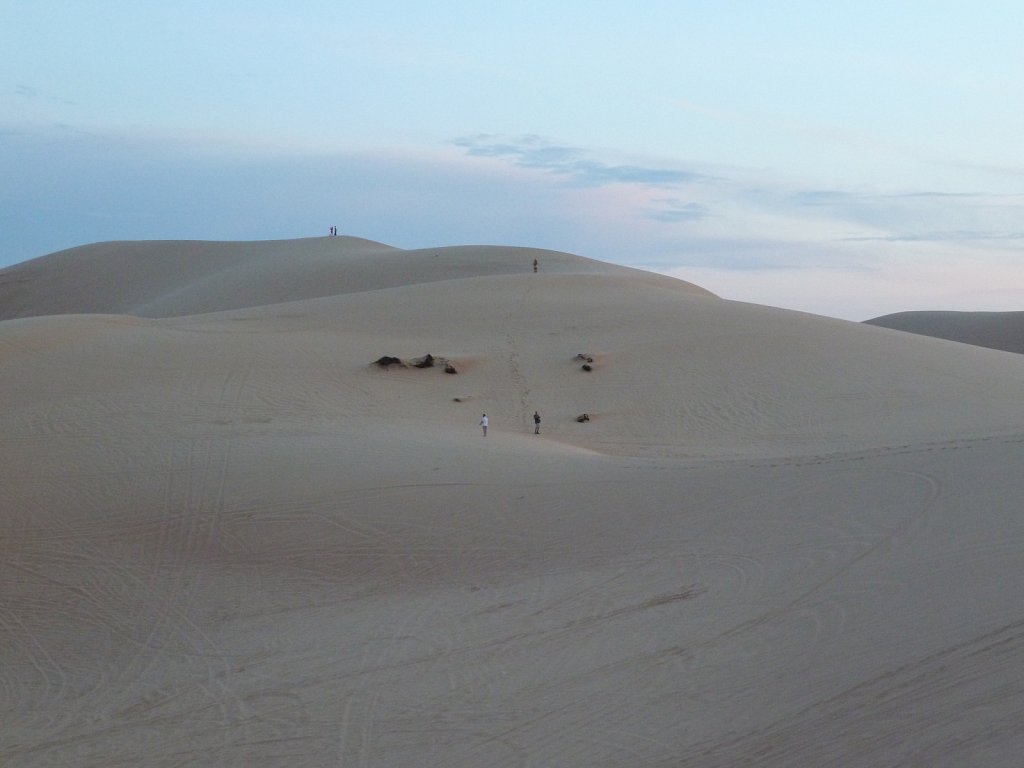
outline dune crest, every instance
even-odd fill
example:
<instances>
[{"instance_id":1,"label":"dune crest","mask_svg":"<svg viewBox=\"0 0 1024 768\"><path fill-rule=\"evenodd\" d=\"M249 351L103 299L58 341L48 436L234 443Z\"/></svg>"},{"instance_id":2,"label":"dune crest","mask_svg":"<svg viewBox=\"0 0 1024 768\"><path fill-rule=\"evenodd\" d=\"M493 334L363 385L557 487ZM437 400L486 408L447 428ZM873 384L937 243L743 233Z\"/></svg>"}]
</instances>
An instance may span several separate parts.
<instances>
[{"instance_id":1,"label":"dune crest","mask_svg":"<svg viewBox=\"0 0 1024 768\"><path fill-rule=\"evenodd\" d=\"M490 275L527 273L536 259L543 273L640 273L652 280L671 280L559 252L537 249L494 246L456 246L407 251L356 237L328 237L293 240L249 242L155 241L100 243L66 250L0 270L0 319L38 315L98 313L164 317L191 315L439 281ZM707 291L681 281L670 281L693 292L710 295Z\"/></svg>"}]
</instances>

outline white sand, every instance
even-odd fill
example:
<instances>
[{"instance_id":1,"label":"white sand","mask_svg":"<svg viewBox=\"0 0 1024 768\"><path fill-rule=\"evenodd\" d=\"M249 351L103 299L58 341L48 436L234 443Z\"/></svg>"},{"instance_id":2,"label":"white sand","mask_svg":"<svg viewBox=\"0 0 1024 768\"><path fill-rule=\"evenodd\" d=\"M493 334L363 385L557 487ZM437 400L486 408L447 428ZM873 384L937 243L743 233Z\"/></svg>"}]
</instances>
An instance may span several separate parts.
<instances>
[{"instance_id":1,"label":"white sand","mask_svg":"<svg viewBox=\"0 0 1024 768\"><path fill-rule=\"evenodd\" d=\"M266 243L114 243L77 249L0 271L0 484L0 766L18 766L1014 766L1020 761L1024 655L1022 490L1024 357L921 336L723 300L687 283L563 254L507 247L399 250L349 237ZM372 367L382 354L411 359L428 353L449 359L460 372ZM576 353L593 356L593 372L582 372ZM486 439L476 424L484 411L492 420ZM543 415L542 435L533 436L533 410Z\"/></svg>"}]
</instances>

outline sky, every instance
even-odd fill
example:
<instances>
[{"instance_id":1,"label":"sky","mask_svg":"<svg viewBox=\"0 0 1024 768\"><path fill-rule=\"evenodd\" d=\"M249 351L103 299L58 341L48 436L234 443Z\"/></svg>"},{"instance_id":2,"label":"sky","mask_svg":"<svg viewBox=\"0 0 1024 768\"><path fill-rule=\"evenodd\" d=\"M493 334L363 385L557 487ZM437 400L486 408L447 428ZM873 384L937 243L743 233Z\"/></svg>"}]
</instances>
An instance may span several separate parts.
<instances>
[{"instance_id":1,"label":"sky","mask_svg":"<svg viewBox=\"0 0 1024 768\"><path fill-rule=\"evenodd\" d=\"M1019 1L867 0L836 5L815 0L521 1L512 5L457 1L239 0L0 0L0 267L96 241L168 239L253 240L325 236L329 229L405 248L493 244L549 248L680 277L728 298L858 321L903 310L1024 310L1024 4Z\"/></svg>"}]
</instances>

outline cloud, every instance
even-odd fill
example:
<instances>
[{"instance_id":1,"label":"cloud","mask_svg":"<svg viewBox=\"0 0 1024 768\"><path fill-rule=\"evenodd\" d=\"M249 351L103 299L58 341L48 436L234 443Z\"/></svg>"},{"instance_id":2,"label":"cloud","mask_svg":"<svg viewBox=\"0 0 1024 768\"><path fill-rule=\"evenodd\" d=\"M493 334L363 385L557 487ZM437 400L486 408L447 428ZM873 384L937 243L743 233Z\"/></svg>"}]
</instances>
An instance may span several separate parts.
<instances>
[{"instance_id":1,"label":"cloud","mask_svg":"<svg viewBox=\"0 0 1024 768\"><path fill-rule=\"evenodd\" d=\"M476 136L454 139L453 144L464 149L470 156L498 158L504 159L519 167L544 171L567 178L573 183L583 186L602 186L610 184L634 184L654 186L666 186L695 183L708 180L707 176L692 171L676 168L610 163L595 158L585 149L556 144L536 135L509 137L481 134Z\"/></svg>"},{"instance_id":2,"label":"cloud","mask_svg":"<svg viewBox=\"0 0 1024 768\"><path fill-rule=\"evenodd\" d=\"M543 177L555 180L551 188L574 199L584 209L573 213L573 219L587 219L589 232L602 231L604 244L615 242L619 248L626 248L628 243L646 240L653 245L661 238L677 238L675 243L661 242L656 248L679 252L682 243L672 231L696 226L714 217L712 200L719 184L728 184L727 179L667 164L614 162L595 151L550 140L539 135L507 136L482 134L453 140L452 144L465 152L467 158L497 160L512 168L534 173L534 184L551 185ZM656 229L665 230L661 235L654 233ZM683 237L697 234L691 231Z\"/></svg>"},{"instance_id":3,"label":"cloud","mask_svg":"<svg viewBox=\"0 0 1024 768\"><path fill-rule=\"evenodd\" d=\"M889 194L863 193L841 190L810 189L794 192L781 205L794 206L816 216L849 222L863 230L837 239L848 241L879 242L1019 241L1024 235L1018 224L1024 217L1024 195L990 194L927 191Z\"/></svg>"},{"instance_id":4,"label":"cloud","mask_svg":"<svg viewBox=\"0 0 1024 768\"><path fill-rule=\"evenodd\" d=\"M705 204L693 202L684 202L674 198L658 198L651 202L662 207L653 208L646 213L647 218L657 221L671 223L680 223L701 221L709 216L709 208Z\"/></svg>"},{"instance_id":5,"label":"cloud","mask_svg":"<svg viewBox=\"0 0 1024 768\"><path fill-rule=\"evenodd\" d=\"M718 266L659 269L655 270L698 284L724 298L790 309L855 321L861 321L895 312L912 310L1019 311L1024 278L1016 263L989 263L979 270L985 256L965 249L949 253L931 252L923 258L900 259L890 252L887 258L873 265L866 262L847 267L837 266L826 261L798 268L760 269L737 269Z\"/></svg>"},{"instance_id":6,"label":"cloud","mask_svg":"<svg viewBox=\"0 0 1024 768\"><path fill-rule=\"evenodd\" d=\"M903 235L894 235L882 237L858 237L844 238L849 241L872 242L950 242L1011 241L1024 241L1024 231L998 232L988 232L976 230L954 230L950 231L934 231Z\"/></svg>"},{"instance_id":7,"label":"cloud","mask_svg":"<svg viewBox=\"0 0 1024 768\"><path fill-rule=\"evenodd\" d=\"M609 224L598 221L616 201L600 190L576 190L556 184L545 174L496 174L450 149L440 153L400 151L288 154L250 148L223 148L213 143L91 134L54 128L6 134L0 125L0 232L0 267L57 250L91 242L130 239L188 239L249 240L315 236L337 224L339 231L408 248L455 244L487 243L538 246L608 258L613 254L605 242L617 242Z\"/></svg>"},{"instance_id":8,"label":"cloud","mask_svg":"<svg viewBox=\"0 0 1024 768\"><path fill-rule=\"evenodd\" d=\"M15 86L14 91L15 95L29 101L35 101L50 102L68 106L77 106L77 103L71 100L41 91L35 87L27 84L22 83Z\"/></svg>"}]
</instances>

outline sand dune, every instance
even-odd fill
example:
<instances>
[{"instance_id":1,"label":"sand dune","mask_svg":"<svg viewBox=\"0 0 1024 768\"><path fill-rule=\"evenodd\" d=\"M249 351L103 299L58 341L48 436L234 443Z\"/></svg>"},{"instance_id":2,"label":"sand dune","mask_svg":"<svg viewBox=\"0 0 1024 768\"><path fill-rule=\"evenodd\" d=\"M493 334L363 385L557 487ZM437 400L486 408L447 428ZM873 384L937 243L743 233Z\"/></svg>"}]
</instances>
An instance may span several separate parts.
<instances>
[{"instance_id":1,"label":"sand dune","mask_svg":"<svg viewBox=\"0 0 1024 768\"><path fill-rule=\"evenodd\" d=\"M541 262L543 273L635 273L656 280L664 278L563 253L538 249L463 246L408 251L351 236L243 243L221 242L142 242L100 243L63 251L0 270L0 319L55 314L106 313L159 317L188 315L485 275L514 274L530 272L534 258ZM707 294L702 288L675 281L695 292Z\"/></svg>"},{"instance_id":2,"label":"sand dune","mask_svg":"<svg viewBox=\"0 0 1024 768\"><path fill-rule=\"evenodd\" d=\"M719 299L691 284L564 254L497 246L404 251L350 237L259 244L145 243L92 245L0 271L3 445L0 449L0 764L16 766L108 765L667 766L1011 766L1024 746L1018 727L1024 642L1017 598L1024 530L1019 508L1024 421L1017 413L1024 358L895 331ZM410 360L428 353L449 360L459 372L371 365L384 354ZM486 439L476 425L482 411L492 419ZM532 435L534 409L542 413L542 435Z\"/></svg>"},{"instance_id":3,"label":"sand dune","mask_svg":"<svg viewBox=\"0 0 1024 768\"><path fill-rule=\"evenodd\" d=\"M1017 353L1024 353L1024 312L965 312L943 311L916 311L896 313L864 321L872 325L989 348Z\"/></svg>"}]
</instances>

